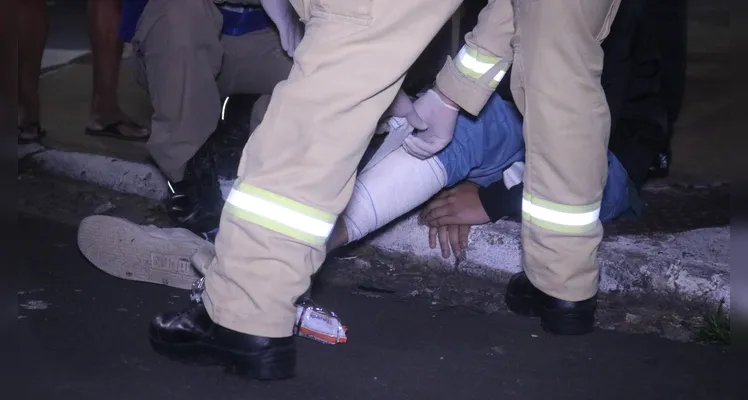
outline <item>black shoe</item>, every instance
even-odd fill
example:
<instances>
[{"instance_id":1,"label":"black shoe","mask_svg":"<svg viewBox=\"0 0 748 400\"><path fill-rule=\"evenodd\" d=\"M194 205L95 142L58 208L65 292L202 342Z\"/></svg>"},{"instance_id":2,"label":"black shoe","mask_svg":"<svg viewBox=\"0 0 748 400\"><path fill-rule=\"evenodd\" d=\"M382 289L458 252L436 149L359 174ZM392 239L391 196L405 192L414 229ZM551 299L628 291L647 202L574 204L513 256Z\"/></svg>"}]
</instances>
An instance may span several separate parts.
<instances>
[{"instance_id":1,"label":"black shoe","mask_svg":"<svg viewBox=\"0 0 748 400\"><path fill-rule=\"evenodd\" d=\"M651 167L650 165L648 176L649 179L655 179L664 178L669 175L669 170L671 163L671 154L669 150L668 151L659 153L655 161Z\"/></svg>"},{"instance_id":2,"label":"black shoe","mask_svg":"<svg viewBox=\"0 0 748 400\"><path fill-rule=\"evenodd\" d=\"M218 228L221 211L224 203L222 198L215 166L215 158L214 145L209 139L187 163L185 169L184 180L177 182L169 182L169 197L166 203L168 215L180 225L196 233L208 231Z\"/></svg>"},{"instance_id":3,"label":"black shoe","mask_svg":"<svg viewBox=\"0 0 748 400\"><path fill-rule=\"evenodd\" d=\"M182 223L193 218L196 213L194 201L188 195L190 187L188 183L184 180L179 182L167 182L168 187L167 210L168 213L171 218L176 221Z\"/></svg>"},{"instance_id":4,"label":"black shoe","mask_svg":"<svg viewBox=\"0 0 748 400\"><path fill-rule=\"evenodd\" d=\"M199 234L201 232L210 231L218 227L220 219L220 211L222 204L216 200L217 195L209 196L199 193L200 189L190 182L184 180L179 182L168 182L169 196L166 202L167 212L170 218L181 226ZM206 190L213 190L209 188Z\"/></svg>"},{"instance_id":5,"label":"black shoe","mask_svg":"<svg viewBox=\"0 0 748 400\"><path fill-rule=\"evenodd\" d=\"M167 312L156 316L150 324L149 337L151 345L156 352L170 359L184 363L204 365L219 365L224 367L227 373L235 374L247 379L274 380L291 378L295 375L296 349L293 337L277 338L269 338L240 333L220 326L211 320L203 304L198 303L181 312Z\"/></svg>"},{"instance_id":6,"label":"black shoe","mask_svg":"<svg viewBox=\"0 0 748 400\"><path fill-rule=\"evenodd\" d=\"M564 301L545 294L534 286L523 271L512 276L508 285L505 298L508 309L517 314L530 317L540 317L542 329L550 333L560 335L579 335L592 332L594 328L596 305L596 297L587 300L576 302Z\"/></svg>"}]
</instances>

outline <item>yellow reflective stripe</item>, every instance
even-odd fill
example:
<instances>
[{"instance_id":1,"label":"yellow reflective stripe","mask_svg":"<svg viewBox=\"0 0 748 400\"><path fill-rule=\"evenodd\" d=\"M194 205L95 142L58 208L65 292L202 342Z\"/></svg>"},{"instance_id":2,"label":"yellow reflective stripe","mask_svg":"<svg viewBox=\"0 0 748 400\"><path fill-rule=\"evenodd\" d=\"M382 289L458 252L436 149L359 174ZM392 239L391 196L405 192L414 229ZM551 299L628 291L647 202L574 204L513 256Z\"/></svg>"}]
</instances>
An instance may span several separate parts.
<instances>
[{"instance_id":1,"label":"yellow reflective stripe","mask_svg":"<svg viewBox=\"0 0 748 400\"><path fill-rule=\"evenodd\" d=\"M292 238L311 244L320 246L326 244L326 238L322 238L318 236L308 234L294 229L270 219L238 208L229 203L225 203L224 211L230 214L242 219Z\"/></svg>"},{"instance_id":2,"label":"yellow reflective stripe","mask_svg":"<svg viewBox=\"0 0 748 400\"><path fill-rule=\"evenodd\" d=\"M455 60L455 64L457 68L462 74L467 76L476 80L482 77L482 74L473 71L466 66L461 63L459 59L459 58Z\"/></svg>"},{"instance_id":3,"label":"yellow reflective stripe","mask_svg":"<svg viewBox=\"0 0 748 400\"><path fill-rule=\"evenodd\" d=\"M455 64L458 70L463 74L474 79L479 79L493 67L503 59L499 57L481 54L477 49L473 48L468 45L464 45L458 54L455 60ZM489 85L495 89L507 71L500 70L493 78Z\"/></svg>"},{"instance_id":4,"label":"yellow reflective stripe","mask_svg":"<svg viewBox=\"0 0 748 400\"><path fill-rule=\"evenodd\" d=\"M527 213L522 211L522 219L536 226L552 231L570 234L581 234L589 231L595 227L597 223L596 222L586 226L574 226L562 225L534 218Z\"/></svg>"},{"instance_id":5,"label":"yellow reflective stripe","mask_svg":"<svg viewBox=\"0 0 748 400\"><path fill-rule=\"evenodd\" d=\"M575 206L561 204L531 196L530 193L523 193L522 209L523 219L537 226L551 230L568 233L582 233L593 229L598 224L601 203L597 202L589 205Z\"/></svg>"},{"instance_id":6,"label":"yellow reflective stripe","mask_svg":"<svg viewBox=\"0 0 748 400\"><path fill-rule=\"evenodd\" d=\"M502 59L499 57L481 54L478 50L468 45L464 45L463 48L469 56L482 63L488 64L492 66L499 62ZM489 67L486 71L491 68Z\"/></svg>"},{"instance_id":7,"label":"yellow reflective stripe","mask_svg":"<svg viewBox=\"0 0 748 400\"><path fill-rule=\"evenodd\" d=\"M324 244L332 231L336 217L332 215L260 188L245 184L237 184L231 191L226 201L225 210L235 216L274 231L305 242L317 245Z\"/></svg>"},{"instance_id":8,"label":"yellow reflective stripe","mask_svg":"<svg viewBox=\"0 0 748 400\"><path fill-rule=\"evenodd\" d=\"M241 192L259 197L283 206L305 215L330 223L334 223L337 218L335 215L322 211L298 202L280 195L271 192L258 187L243 183L235 183L234 188Z\"/></svg>"},{"instance_id":9,"label":"yellow reflective stripe","mask_svg":"<svg viewBox=\"0 0 748 400\"><path fill-rule=\"evenodd\" d=\"M556 203L533 196L527 192L523 192L523 199L529 200L533 204L535 204L543 207L562 212L571 213L584 213L594 211L596 210L599 211L601 205L600 201L587 205L576 206L566 205Z\"/></svg>"}]
</instances>

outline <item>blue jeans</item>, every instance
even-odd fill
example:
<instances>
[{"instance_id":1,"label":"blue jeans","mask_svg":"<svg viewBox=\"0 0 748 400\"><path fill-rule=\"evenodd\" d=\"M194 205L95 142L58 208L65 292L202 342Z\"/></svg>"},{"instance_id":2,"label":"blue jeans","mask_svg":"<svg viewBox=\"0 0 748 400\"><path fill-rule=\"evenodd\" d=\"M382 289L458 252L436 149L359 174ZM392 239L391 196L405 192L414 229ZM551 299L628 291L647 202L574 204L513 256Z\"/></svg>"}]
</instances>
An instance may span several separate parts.
<instances>
[{"instance_id":1,"label":"blue jeans","mask_svg":"<svg viewBox=\"0 0 748 400\"><path fill-rule=\"evenodd\" d=\"M525 152L521 116L513 104L494 94L478 117L473 117L463 113L458 117L454 136L450 144L436 156L445 168L447 176L447 187L453 186L464 180L469 180L481 186L486 186L503 179L503 171L517 161L524 161ZM629 179L628 174L614 154L608 151L608 175L601 206L600 220L604 223L613 219L630 208L629 193Z\"/></svg>"}]
</instances>

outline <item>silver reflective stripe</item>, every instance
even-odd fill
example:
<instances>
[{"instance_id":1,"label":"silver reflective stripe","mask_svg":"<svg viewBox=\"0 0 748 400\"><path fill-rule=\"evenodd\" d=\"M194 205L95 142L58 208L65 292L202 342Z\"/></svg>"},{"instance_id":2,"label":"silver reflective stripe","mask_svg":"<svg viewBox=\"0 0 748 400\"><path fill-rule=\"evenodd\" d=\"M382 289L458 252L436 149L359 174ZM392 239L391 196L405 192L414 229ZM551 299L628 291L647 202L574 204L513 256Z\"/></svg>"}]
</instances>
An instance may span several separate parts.
<instances>
[{"instance_id":1,"label":"silver reflective stripe","mask_svg":"<svg viewBox=\"0 0 748 400\"><path fill-rule=\"evenodd\" d=\"M485 74L499 62L500 62L502 58L490 56L482 56L478 55L477 50L472 49L465 45L459 52L457 56L458 69L467 75L477 79L481 77ZM502 79L506 72L500 69L492 80L498 82Z\"/></svg>"},{"instance_id":2,"label":"silver reflective stripe","mask_svg":"<svg viewBox=\"0 0 748 400\"><path fill-rule=\"evenodd\" d=\"M225 120L225 113L226 109L229 99L227 96L223 103L221 113L221 120Z\"/></svg>"},{"instance_id":3,"label":"silver reflective stripe","mask_svg":"<svg viewBox=\"0 0 748 400\"><path fill-rule=\"evenodd\" d=\"M527 213L530 217L558 225L576 227L581 227L593 224L599 219L600 207L590 211L575 213L577 212L564 212L534 204L529 199L523 199L522 204L522 209L523 213Z\"/></svg>"},{"instance_id":4,"label":"silver reflective stripe","mask_svg":"<svg viewBox=\"0 0 748 400\"><path fill-rule=\"evenodd\" d=\"M282 234L314 244L324 244L334 228L335 216L315 209L279 195L254 187L242 184L232 189L226 201L227 205L226 210L233 215Z\"/></svg>"}]
</instances>

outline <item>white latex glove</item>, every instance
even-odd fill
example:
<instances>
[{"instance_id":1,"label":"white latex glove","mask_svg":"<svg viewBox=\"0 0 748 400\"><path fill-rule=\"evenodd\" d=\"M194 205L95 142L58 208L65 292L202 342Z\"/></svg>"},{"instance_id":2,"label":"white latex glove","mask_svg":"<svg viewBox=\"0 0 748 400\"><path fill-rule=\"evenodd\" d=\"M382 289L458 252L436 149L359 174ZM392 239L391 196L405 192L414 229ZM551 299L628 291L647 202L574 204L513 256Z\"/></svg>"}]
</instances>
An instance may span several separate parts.
<instances>
[{"instance_id":1,"label":"white latex glove","mask_svg":"<svg viewBox=\"0 0 748 400\"><path fill-rule=\"evenodd\" d=\"M289 0L261 0L261 4L263 8L278 29L283 50L286 51L289 57L293 57L295 50L302 39L304 29L303 25L297 16Z\"/></svg>"},{"instance_id":2,"label":"white latex glove","mask_svg":"<svg viewBox=\"0 0 748 400\"><path fill-rule=\"evenodd\" d=\"M434 155L443 149L451 142L454 132L459 111L459 109L444 102L436 92L432 90L428 90L425 94L416 100L413 104L415 110L418 116L424 120L428 127L424 130L416 131L405 139L403 146L407 153L419 159L425 159Z\"/></svg>"},{"instance_id":3,"label":"white latex glove","mask_svg":"<svg viewBox=\"0 0 748 400\"><path fill-rule=\"evenodd\" d=\"M390 116L395 117L405 118L408 123L414 128L420 130L426 130L428 126L415 110L413 101L410 98L402 89L400 89L394 101L385 113L385 118Z\"/></svg>"}]
</instances>

